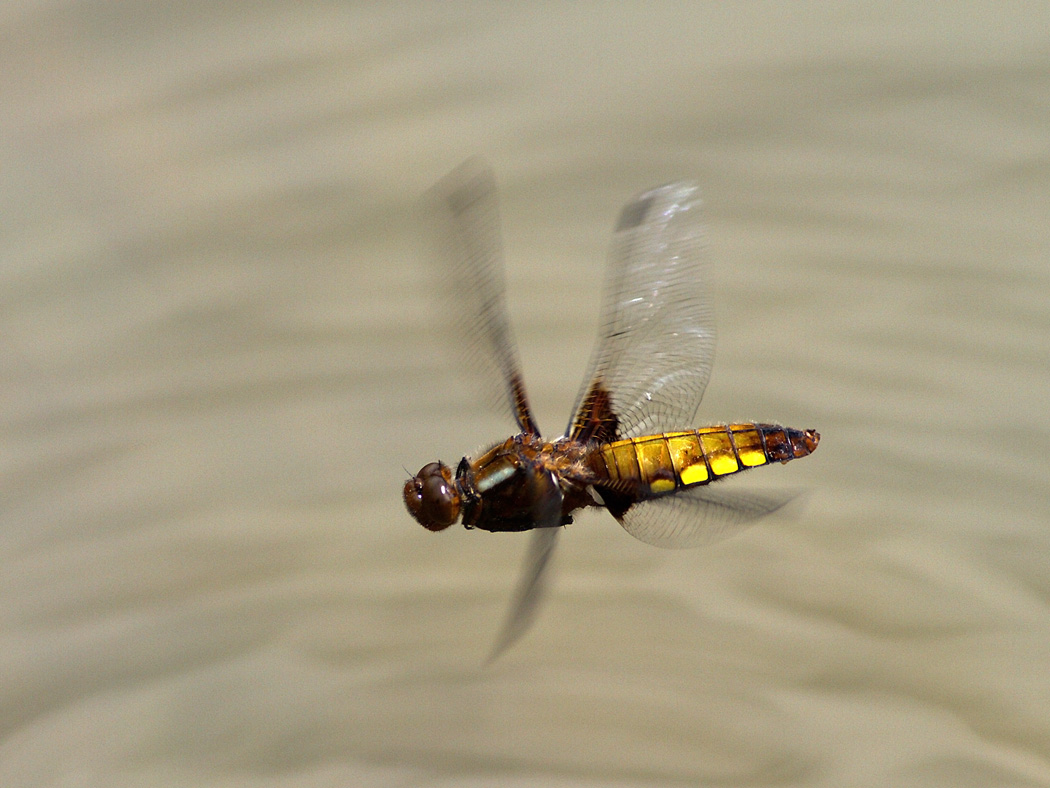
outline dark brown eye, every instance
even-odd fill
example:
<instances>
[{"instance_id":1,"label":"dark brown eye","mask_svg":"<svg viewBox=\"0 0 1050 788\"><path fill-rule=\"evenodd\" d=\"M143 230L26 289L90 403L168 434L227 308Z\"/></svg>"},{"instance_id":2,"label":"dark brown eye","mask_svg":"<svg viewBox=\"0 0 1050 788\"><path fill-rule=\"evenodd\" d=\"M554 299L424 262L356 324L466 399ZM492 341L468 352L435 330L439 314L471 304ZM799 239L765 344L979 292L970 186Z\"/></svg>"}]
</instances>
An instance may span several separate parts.
<instances>
[{"instance_id":1,"label":"dark brown eye","mask_svg":"<svg viewBox=\"0 0 1050 788\"><path fill-rule=\"evenodd\" d=\"M460 497L449 467L439 463L430 463L422 468L416 476L406 482L403 493L406 506L412 516L428 530L439 531L451 526L459 518Z\"/></svg>"}]
</instances>

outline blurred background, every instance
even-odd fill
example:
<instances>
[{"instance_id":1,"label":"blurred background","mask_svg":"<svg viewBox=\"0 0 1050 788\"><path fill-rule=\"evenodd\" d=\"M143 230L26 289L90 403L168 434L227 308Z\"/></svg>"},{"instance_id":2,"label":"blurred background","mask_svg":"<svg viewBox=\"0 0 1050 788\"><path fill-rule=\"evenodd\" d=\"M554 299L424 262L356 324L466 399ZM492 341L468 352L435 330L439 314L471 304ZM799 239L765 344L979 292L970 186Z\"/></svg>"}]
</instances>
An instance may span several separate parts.
<instances>
[{"instance_id":1,"label":"blurred background","mask_svg":"<svg viewBox=\"0 0 1050 788\"><path fill-rule=\"evenodd\" d=\"M261 786L1050 785L1050 417L1046 406L1050 375L1050 9L1035 4L817 3L167 3L23 0L0 10L0 782L13 786ZM418 198L438 178L474 153L490 160L503 190L509 302L537 419L551 437L563 430L594 338L606 247L618 209L634 192L672 179L694 178L705 186L720 344L700 421L771 420L822 432L814 457L726 483L804 488L803 505L704 550L662 551L631 539L606 514L584 516L562 536L550 596L533 630L494 666L482 667L518 575L525 544L521 535L422 531L402 509L402 480L431 459L451 462L512 430L476 409L450 358L432 267L421 253Z\"/></svg>"}]
</instances>

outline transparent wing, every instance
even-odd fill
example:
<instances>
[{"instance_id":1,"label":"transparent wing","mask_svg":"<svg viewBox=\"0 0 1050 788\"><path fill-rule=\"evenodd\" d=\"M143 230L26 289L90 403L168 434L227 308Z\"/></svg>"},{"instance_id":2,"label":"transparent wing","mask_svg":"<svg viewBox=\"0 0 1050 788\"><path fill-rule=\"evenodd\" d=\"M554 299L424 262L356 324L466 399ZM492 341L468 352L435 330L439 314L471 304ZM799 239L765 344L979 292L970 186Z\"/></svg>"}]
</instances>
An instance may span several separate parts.
<instances>
[{"instance_id":1,"label":"transparent wing","mask_svg":"<svg viewBox=\"0 0 1050 788\"><path fill-rule=\"evenodd\" d=\"M540 508L536 513L537 526L531 533L523 570L505 621L488 659L490 663L518 640L533 623L541 601L546 591L548 571L560 531L562 499L556 480L548 476L547 480L553 487L551 495L541 496Z\"/></svg>"},{"instance_id":2,"label":"transparent wing","mask_svg":"<svg viewBox=\"0 0 1050 788\"><path fill-rule=\"evenodd\" d=\"M466 367L475 372L489 405L498 412L511 415L523 432L539 434L528 405L516 347L507 317L501 235L496 184L492 172L482 160L474 158L464 163L439 182L428 195L425 204L432 223L435 256L439 259L446 308L455 331L452 338Z\"/></svg>"},{"instance_id":3,"label":"transparent wing","mask_svg":"<svg viewBox=\"0 0 1050 788\"><path fill-rule=\"evenodd\" d=\"M716 339L713 316L706 296L705 247L698 186L688 183L675 183L643 193L626 205L616 225L603 299L600 335L567 433L577 438L607 440L682 429L691 425L709 379Z\"/></svg>"},{"instance_id":4,"label":"transparent wing","mask_svg":"<svg viewBox=\"0 0 1050 788\"><path fill-rule=\"evenodd\" d=\"M758 519L778 510L798 496L797 492L776 490L764 491L725 489L718 485L699 486L670 496L655 499L632 505L619 521L627 532L641 541L663 548L688 548L712 543L735 534Z\"/></svg>"}]
</instances>

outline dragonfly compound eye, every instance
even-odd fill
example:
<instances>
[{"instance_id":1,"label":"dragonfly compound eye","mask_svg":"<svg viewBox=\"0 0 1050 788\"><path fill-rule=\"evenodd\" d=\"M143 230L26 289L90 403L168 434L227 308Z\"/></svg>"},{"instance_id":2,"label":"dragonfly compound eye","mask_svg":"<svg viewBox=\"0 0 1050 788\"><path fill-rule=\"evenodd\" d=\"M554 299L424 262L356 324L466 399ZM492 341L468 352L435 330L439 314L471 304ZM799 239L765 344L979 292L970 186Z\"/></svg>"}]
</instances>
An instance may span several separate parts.
<instances>
[{"instance_id":1,"label":"dragonfly compound eye","mask_svg":"<svg viewBox=\"0 0 1050 788\"><path fill-rule=\"evenodd\" d=\"M429 530L436 531L444 530L456 522L460 512L460 497L449 467L439 463L430 463L422 468L417 475L405 483L403 494L406 506L411 515L422 525Z\"/></svg>"}]
</instances>

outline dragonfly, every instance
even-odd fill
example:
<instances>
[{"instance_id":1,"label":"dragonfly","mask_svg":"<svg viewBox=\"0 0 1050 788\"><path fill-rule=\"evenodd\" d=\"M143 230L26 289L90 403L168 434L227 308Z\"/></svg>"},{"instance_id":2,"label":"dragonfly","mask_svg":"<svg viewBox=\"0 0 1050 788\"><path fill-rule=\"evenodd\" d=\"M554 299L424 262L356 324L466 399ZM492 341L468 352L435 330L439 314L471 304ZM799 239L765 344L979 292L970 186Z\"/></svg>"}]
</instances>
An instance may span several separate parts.
<instances>
[{"instance_id":1,"label":"dragonfly","mask_svg":"<svg viewBox=\"0 0 1050 788\"><path fill-rule=\"evenodd\" d=\"M578 510L604 507L630 535L654 546L678 548L707 544L784 506L795 493L745 490L721 484L724 478L761 466L809 456L821 438L815 430L744 421L692 427L712 369L716 336L709 296L702 200L696 183L676 182L640 193L625 205L615 226L602 302L599 336L564 436L544 439L530 408L516 347L507 315L497 189L492 171L481 159L471 159L452 172L430 192L428 203L435 226L442 276L456 302L456 343L500 411L514 419L518 432L472 458L465 455L454 468L440 461L428 463L403 486L404 503L414 519L429 531L441 531L460 521L466 528L497 532L532 532L521 578L489 659L495 659L526 632L536 615L561 527L572 523Z\"/></svg>"}]
</instances>

